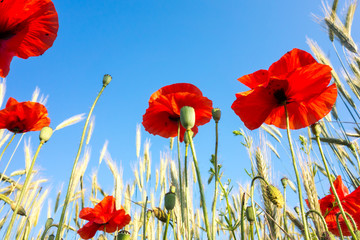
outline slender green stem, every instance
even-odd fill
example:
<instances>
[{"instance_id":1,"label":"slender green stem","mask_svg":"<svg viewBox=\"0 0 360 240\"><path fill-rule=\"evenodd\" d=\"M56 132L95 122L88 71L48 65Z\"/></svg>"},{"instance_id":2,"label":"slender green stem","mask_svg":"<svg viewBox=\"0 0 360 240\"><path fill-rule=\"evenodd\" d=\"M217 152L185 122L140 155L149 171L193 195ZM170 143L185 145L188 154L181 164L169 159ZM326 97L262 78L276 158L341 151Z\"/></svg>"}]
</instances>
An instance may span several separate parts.
<instances>
[{"instance_id":1,"label":"slender green stem","mask_svg":"<svg viewBox=\"0 0 360 240\"><path fill-rule=\"evenodd\" d=\"M204 218L205 225L207 236L208 239L211 240L211 234L209 224L208 215L207 210L205 196L202 181L199 168L196 154L195 149L193 142L193 140L190 133L190 130L187 130L188 134L186 135L188 136L191 149L196 172L198 182L200 193L202 207Z\"/></svg>"},{"instance_id":2,"label":"slender green stem","mask_svg":"<svg viewBox=\"0 0 360 240\"><path fill-rule=\"evenodd\" d=\"M143 217L144 219L143 234L143 240L146 240L146 233L147 219L146 215L148 214L146 214L148 199L147 195L146 198L146 199L144 207L144 212L142 213L144 213Z\"/></svg>"},{"instance_id":3,"label":"slender green stem","mask_svg":"<svg viewBox=\"0 0 360 240\"><path fill-rule=\"evenodd\" d=\"M307 219L309 215L311 213L317 214L321 220L324 226L326 231L329 231L325 220L323 216L317 211L312 209L310 210L307 212L306 211L306 215Z\"/></svg>"},{"instance_id":4,"label":"slender green stem","mask_svg":"<svg viewBox=\"0 0 360 240\"><path fill-rule=\"evenodd\" d=\"M170 218L171 211L168 211L166 224L164 233L163 238L163 240L166 240L167 236L168 226L169 226ZM175 233L175 230L174 231Z\"/></svg>"},{"instance_id":5,"label":"slender green stem","mask_svg":"<svg viewBox=\"0 0 360 240\"><path fill-rule=\"evenodd\" d=\"M324 154L322 148L320 140L320 135L316 136L316 140L319 147L319 151L320 151L323 162L331 188L332 191L335 197L337 205L339 206L339 209L341 213L342 214L346 225L350 232L352 236L353 240L357 240L357 238L347 218L344 210L342 206L341 201L338 195L333 183L331 179L331 176L326 159Z\"/></svg>"},{"instance_id":6,"label":"slender green stem","mask_svg":"<svg viewBox=\"0 0 360 240\"><path fill-rule=\"evenodd\" d=\"M284 185L284 194L283 192L284 200L283 215L284 228L286 232L288 232L287 221L286 206L286 185ZM289 237L287 236L285 237L289 240Z\"/></svg>"},{"instance_id":7,"label":"slender green stem","mask_svg":"<svg viewBox=\"0 0 360 240\"><path fill-rule=\"evenodd\" d=\"M188 186L188 162L187 164L188 160L188 151L189 143L186 143L185 146L185 152L184 167L184 171L185 185L187 189Z\"/></svg>"},{"instance_id":8,"label":"slender green stem","mask_svg":"<svg viewBox=\"0 0 360 240\"><path fill-rule=\"evenodd\" d=\"M250 196L251 198L251 205L253 213L255 217L254 223L255 221L255 226L258 238L259 240L260 238L260 234L259 227L257 221L256 211L254 201L254 186L255 180L259 179L263 180L268 186L268 183L264 178L260 176L257 176L253 178L251 184Z\"/></svg>"},{"instance_id":9,"label":"slender green stem","mask_svg":"<svg viewBox=\"0 0 360 240\"><path fill-rule=\"evenodd\" d=\"M37 149L30 166L26 175L26 177L23 186L21 190L19 199L17 199L15 208L12 215L6 234L4 239L10 239L11 231L15 221L19 208L26 191L32 174L32 170L36 160L41 148L45 142L44 141L40 141L40 143Z\"/></svg>"},{"instance_id":10,"label":"slender green stem","mask_svg":"<svg viewBox=\"0 0 360 240\"><path fill-rule=\"evenodd\" d=\"M188 239L192 238L190 236L191 232L190 230L189 213L189 209L187 206L189 198L188 190L189 192L188 185L188 163L187 165L188 159L188 153L189 143L187 142L185 142L185 147L184 172L185 186L185 190L184 192L186 193L184 197L186 198L186 209L185 207L186 215L186 225L187 235L187 239Z\"/></svg>"},{"instance_id":11,"label":"slender green stem","mask_svg":"<svg viewBox=\"0 0 360 240\"><path fill-rule=\"evenodd\" d=\"M336 219L337 227L339 231L340 237L341 240L344 240L344 238L341 227L340 223L338 217L339 219L339 215L342 213L340 212L336 214Z\"/></svg>"},{"instance_id":12,"label":"slender green stem","mask_svg":"<svg viewBox=\"0 0 360 240\"><path fill-rule=\"evenodd\" d=\"M7 144L4 148L0 156L0 162L1 160L3 156L3 155L10 144L13 140L16 134L16 132L15 132Z\"/></svg>"},{"instance_id":13,"label":"slender green stem","mask_svg":"<svg viewBox=\"0 0 360 240\"><path fill-rule=\"evenodd\" d=\"M185 206L183 206L184 201L183 196L182 176L181 162L180 149L180 121L178 121L178 132L177 141L178 159L178 172L179 178L180 196L180 202L181 216L182 222L185 222L185 218L184 209Z\"/></svg>"},{"instance_id":14,"label":"slender green stem","mask_svg":"<svg viewBox=\"0 0 360 240\"><path fill-rule=\"evenodd\" d=\"M173 211L171 211L171 213L173 221L173 226L172 224L173 228L174 240L177 240L178 238L177 234L178 230L177 232L174 227L175 223L175 220L174 220L176 216L175 217L175 212Z\"/></svg>"},{"instance_id":15,"label":"slender green stem","mask_svg":"<svg viewBox=\"0 0 360 240\"><path fill-rule=\"evenodd\" d=\"M250 224L250 239L253 240L254 240L254 234L253 225L254 225L252 221Z\"/></svg>"},{"instance_id":16,"label":"slender green stem","mask_svg":"<svg viewBox=\"0 0 360 240\"><path fill-rule=\"evenodd\" d=\"M212 206L212 230L213 236L212 234L213 239L216 239L216 222L215 218L216 212L216 206L218 194L218 165L217 161L218 149L218 122L215 122L215 133L216 137L215 144L215 157L214 162L215 180L215 184L213 201Z\"/></svg>"},{"instance_id":17,"label":"slender green stem","mask_svg":"<svg viewBox=\"0 0 360 240\"><path fill-rule=\"evenodd\" d=\"M300 207L301 216L304 227L305 238L306 240L310 240L308 226L305 214L303 201L302 196L301 183L298 170L294 151L291 137L290 130L289 118L286 104L284 104L285 112L286 116L287 134L290 148L291 152L293 167L295 172L297 184Z\"/></svg>"},{"instance_id":18,"label":"slender green stem","mask_svg":"<svg viewBox=\"0 0 360 240\"><path fill-rule=\"evenodd\" d=\"M60 240L61 234L63 228L63 224L64 224L66 210L70 200L71 190L74 176L76 169L77 164L81 153L84 140L88 126L91 115L97 102L100 97L106 86L104 85L103 85L95 100L92 105L86 120L83 130L78 150L77 154L75 158L73 166L68 185L66 196L64 202L60 219L58 226L55 240Z\"/></svg>"},{"instance_id":19,"label":"slender green stem","mask_svg":"<svg viewBox=\"0 0 360 240\"><path fill-rule=\"evenodd\" d=\"M240 218L241 224L241 240L245 240L245 216L244 218L245 212L245 193L243 193L241 201L241 214Z\"/></svg>"}]
</instances>

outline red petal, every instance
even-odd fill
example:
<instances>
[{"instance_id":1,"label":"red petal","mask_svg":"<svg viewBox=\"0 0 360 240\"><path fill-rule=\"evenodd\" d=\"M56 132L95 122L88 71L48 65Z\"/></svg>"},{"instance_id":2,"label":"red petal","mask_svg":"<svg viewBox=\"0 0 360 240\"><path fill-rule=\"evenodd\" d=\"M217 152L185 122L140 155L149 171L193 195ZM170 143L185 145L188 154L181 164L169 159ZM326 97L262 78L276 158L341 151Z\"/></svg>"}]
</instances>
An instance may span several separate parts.
<instances>
[{"instance_id":1,"label":"red petal","mask_svg":"<svg viewBox=\"0 0 360 240\"><path fill-rule=\"evenodd\" d=\"M197 95L201 95L202 97L202 92L195 86L191 84L187 83L175 83L177 84L168 85L161 88L157 91L152 94L150 98L149 103L157 99L159 96L174 93L182 93L180 92L187 93L193 93Z\"/></svg>"},{"instance_id":2,"label":"red petal","mask_svg":"<svg viewBox=\"0 0 360 240\"><path fill-rule=\"evenodd\" d=\"M269 75L272 76L283 77L287 75L289 73L300 67L301 67L314 63L316 63L316 61L310 54L305 51L298 49L295 48L281 57L278 61L272 64L269 69Z\"/></svg>"},{"instance_id":3,"label":"red petal","mask_svg":"<svg viewBox=\"0 0 360 240\"><path fill-rule=\"evenodd\" d=\"M110 219L114 211L116 211L116 207L115 198L111 196L106 196L103 200L96 205L93 210L93 214L97 217L93 220L96 223L100 224L104 224L108 222Z\"/></svg>"},{"instance_id":4,"label":"red petal","mask_svg":"<svg viewBox=\"0 0 360 240\"><path fill-rule=\"evenodd\" d=\"M83 239L90 239L95 236L96 233L99 229L101 225L93 222L89 222L86 224L76 232L80 235L80 237Z\"/></svg>"},{"instance_id":5,"label":"red petal","mask_svg":"<svg viewBox=\"0 0 360 240\"><path fill-rule=\"evenodd\" d=\"M0 77L1 77L5 78L8 74L10 69L10 64L12 59L15 54L11 52L5 51L7 50L2 49L1 44L1 39L0 41L0 53L1 57L0 60Z\"/></svg>"},{"instance_id":6,"label":"red petal","mask_svg":"<svg viewBox=\"0 0 360 240\"><path fill-rule=\"evenodd\" d=\"M333 183L336 191L341 201L345 196L347 196L349 193L349 191L347 187L343 184L342 179L340 175L338 175L336 179ZM331 188L330 189L331 194L334 194Z\"/></svg>"},{"instance_id":7,"label":"red petal","mask_svg":"<svg viewBox=\"0 0 360 240\"><path fill-rule=\"evenodd\" d=\"M84 208L80 211L79 216L79 218L90 221L94 221L97 216L94 213L94 209L92 208L86 207L88 208Z\"/></svg>"},{"instance_id":8,"label":"red petal","mask_svg":"<svg viewBox=\"0 0 360 240\"><path fill-rule=\"evenodd\" d=\"M263 87L258 87L253 90L241 93L236 94L237 99L234 102L231 107L234 111L240 118L244 122L245 126L251 130L253 130L261 126L274 108L278 105L273 95L268 95L268 90Z\"/></svg>"},{"instance_id":9,"label":"red petal","mask_svg":"<svg viewBox=\"0 0 360 240\"><path fill-rule=\"evenodd\" d=\"M124 209L120 209L113 214L113 216L108 223L107 225L106 223L106 229L105 227L106 232L111 233L117 230L119 230L123 228L130 223L131 219L130 215L126 214Z\"/></svg>"},{"instance_id":10,"label":"red petal","mask_svg":"<svg viewBox=\"0 0 360 240\"><path fill-rule=\"evenodd\" d=\"M259 85L267 83L269 79L269 75L267 70L261 70L254 72L254 73L243 76L237 80L239 81L250 88L253 89Z\"/></svg>"},{"instance_id":11,"label":"red petal","mask_svg":"<svg viewBox=\"0 0 360 240\"><path fill-rule=\"evenodd\" d=\"M18 104L18 101L15 99L11 97L10 97L7 102L6 104L6 108L9 108L10 106Z\"/></svg>"}]
</instances>

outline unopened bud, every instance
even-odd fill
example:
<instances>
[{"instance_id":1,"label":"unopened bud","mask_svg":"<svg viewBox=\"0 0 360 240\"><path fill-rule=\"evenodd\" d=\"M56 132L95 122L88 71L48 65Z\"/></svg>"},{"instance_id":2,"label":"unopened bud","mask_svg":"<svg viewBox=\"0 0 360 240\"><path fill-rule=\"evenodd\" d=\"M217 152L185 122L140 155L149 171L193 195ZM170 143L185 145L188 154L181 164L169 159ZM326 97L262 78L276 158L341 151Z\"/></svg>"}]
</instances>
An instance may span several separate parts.
<instances>
[{"instance_id":1,"label":"unopened bud","mask_svg":"<svg viewBox=\"0 0 360 240\"><path fill-rule=\"evenodd\" d=\"M187 106L185 106L180 109L180 120L183 127L187 130L193 128L195 124L195 111L193 107Z\"/></svg>"},{"instance_id":2,"label":"unopened bud","mask_svg":"<svg viewBox=\"0 0 360 240\"><path fill-rule=\"evenodd\" d=\"M40 133L39 137L40 141L47 142L50 138L52 136L53 130L52 128L48 127L43 127L40 132Z\"/></svg>"},{"instance_id":3,"label":"unopened bud","mask_svg":"<svg viewBox=\"0 0 360 240\"><path fill-rule=\"evenodd\" d=\"M213 108L212 111L212 116L215 122L218 123L221 117L221 112L220 108Z\"/></svg>"},{"instance_id":4,"label":"unopened bud","mask_svg":"<svg viewBox=\"0 0 360 240\"><path fill-rule=\"evenodd\" d=\"M45 225L45 229L49 229L51 226L53 222L53 218L48 218L46 221Z\"/></svg>"},{"instance_id":5,"label":"unopened bud","mask_svg":"<svg viewBox=\"0 0 360 240\"><path fill-rule=\"evenodd\" d=\"M248 206L246 209L246 217L249 222L254 222L255 220L255 214L252 208L252 206Z\"/></svg>"},{"instance_id":6,"label":"unopened bud","mask_svg":"<svg viewBox=\"0 0 360 240\"><path fill-rule=\"evenodd\" d=\"M283 186L285 189L288 183L288 178L284 177L283 177L281 180Z\"/></svg>"},{"instance_id":7,"label":"unopened bud","mask_svg":"<svg viewBox=\"0 0 360 240\"><path fill-rule=\"evenodd\" d=\"M321 125L317 122L318 123L315 123L312 125L311 126L312 133L317 137L319 137L322 131Z\"/></svg>"},{"instance_id":8,"label":"unopened bud","mask_svg":"<svg viewBox=\"0 0 360 240\"><path fill-rule=\"evenodd\" d=\"M175 186L171 186L169 192L165 194L165 201L164 199L165 204L165 208L169 211L173 209L174 209L176 201Z\"/></svg>"},{"instance_id":9,"label":"unopened bud","mask_svg":"<svg viewBox=\"0 0 360 240\"><path fill-rule=\"evenodd\" d=\"M17 214L22 216L26 216L26 212L24 208L21 206L19 206L17 213ZM14 203L13 201L10 205L11 209L14 211L15 211L16 205L15 201Z\"/></svg>"},{"instance_id":10,"label":"unopened bud","mask_svg":"<svg viewBox=\"0 0 360 240\"><path fill-rule=\"evenodd\" d=\"M272 185L268 185L266 189L267 191L267 195L272 203L276 205L278 208L282 208L284 204L284 201L283 196L279 189Z\"/></svg>"},{"instance_id":11,"label":"unopened bud","mask_svg":"<svg viewBox=\"0 0 360 240\"><path fill-rule=\"evenodd\" d=\"M121 230L118 234L117 237L114 238L114 240L116 239L119 240L130 240L130 232L129 232L125 230Z\"/></svg>"},{"instance_id":12,"label":"unopened bud","mask_svg":"<svg viewBox=\"0 0 360 240\"><path fill-rule=\"evenodd\" d=\"M48 240L54 240L55 239L55 235L54 234L50 234L52 235L49 235Z\"/></svg>"},{"instance_id":13,"label":"unopened bud","mask_svg":"<svg viewBox=\"0 0 360 240\"><path fill-rule=\"evenodd\" d=\"M112 79L111 75L107 74L105 74L103 78L103 86L105 86L105 87L110 83Z\"/></svg>"},{"instance_id":14,"label":"unopened bud","mask_svg":"<svg viewBox=\"0 0 360 240\"><path fill-rule=\"evenodd\" d=\"M300 213L300 209L297 205L296 207L294 207L295 212L299 215Z\"/></svg>"}]
</instances>

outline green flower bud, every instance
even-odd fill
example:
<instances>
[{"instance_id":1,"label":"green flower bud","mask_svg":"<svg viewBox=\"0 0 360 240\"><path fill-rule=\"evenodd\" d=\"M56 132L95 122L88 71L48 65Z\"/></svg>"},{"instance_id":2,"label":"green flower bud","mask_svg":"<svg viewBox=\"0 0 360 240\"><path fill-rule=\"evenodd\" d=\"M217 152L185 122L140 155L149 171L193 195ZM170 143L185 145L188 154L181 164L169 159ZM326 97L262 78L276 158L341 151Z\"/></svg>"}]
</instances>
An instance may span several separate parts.
<instances>
[{"instance_id":1,"label":"green flower bud","mask_svg":"<svg viewBox=\"0 0 360 240\"><path fill-rule=\"evenodd\" d=\"M105 74L103 78L103 86L105 86L105 87L110 83L112 79L111 75L107 74Z\"/></svg>"},{"instance_id":2,"label":"green flower bud","mask_svg":"<svg viewBox=\"0 0 360 240\"><path fill-rule=\"evenodd\" d=\"M268 185L266 188L267 192L267 195L272 203L276 205L278 208L282 208L284 204L284 201L283 196L279 189L272 185Z\"/></svg>"},{"instance_id":3,"label":"green flower bud","mask_svg":"<svg viewBox=\"0 0 360 240\"><path fill-rule=\"evenodd\" d=\"M116 239L119 240L130 240L130 232L129 232L125 230L121 230L118 234L117 237L114 238L114 240Z\"/></svg>"},{"instance_id":4,"label":"green flower bud","mask_svg":"<svg viewBox=\"0 0 360 240\"><path fill-rule=\"evenodd\" d=\"M321 125L317 122L318 123L315 123L312 125L311 126L312 133L317 137L319 137L322 131Z\"/></svg>"},{"instance_id":5,"label":"green flower bud","mask_svg":"<svg viewBox=\"0 0 360 240\"><path fill-rule=\"evenodd\" d=\"M184 137L184 141L187 146L190 142L189 141L189 136L188 138L189 134L191 138L192 138L194 134L192 130L188 131L185 131Z\"/></svg>"},{"instance_id":6,"label":"green flower bud","mask_svg":"<svg viewBox=\"0 0 360 240\"><path fill-rule=\"evenodd\" d=\"M300 213L300 209L297 205L296 207L294 207L295 212L299 215Z\"/></svg>"},{"instance_id":7,"label":"green flower bud","mask_svg":"<svg viewBox=\"0 0 360 240\"><path fill-rule=\"evenodd\" d=\"M285 189L288 183L288 178L285 177L281 179L282 184Z\"/></svg>"},{"instance_id":8,"label":"green flower bud","mask_svg":"<svg viewBox=\"0 0 360 240\"><path fill-rule=\"evenodd\" d=\"M255 214L252 208L252 206L248 206L246 209L246 217L249 222L254 222L255 220Z\"/></svg>"},{"instance_id":9,"label":"green flower bud","mask_svg":"<svg viewBox=\"0 0 360 240\"><path fill-rule=\"evenodd\" d=\"M41 142L42 140L44 143L48 141L52 135L53 131L53 129L49 127L43 127L40 132L39 138Z\"/></svg>"},{"instance_id":10,"label":"green flower bud","mask_svg":"<svg viewBox=\"0 0 360 240\"><path fill-rule=\"evenodd\" d=\"M175 187L173 186L171 186L169 192L165 194L165 201L164 199L165 204L165 208L169 211L174 209L176 201Z\"/></svg>"},{"instance_id":11,"label":"green flower bud","mask_svg":"<svg viewBox=\"0 0 360 240\"><path fill-rule=\"evenodd\" d=\"M55 239L55 235L54 234L50 234L52 235L49 235L48 240L54 240Z\"/></svg>"},{"instance_id":12,"label":"green flower bud","mask_svg":"<svg viewBox=\"0 0 360 240\"><path fill-rule=\"evenodd\" d=\"M180 109L180 120L183 127L187 130L193 128L195 124L195 112L194 108L193 108L189 106L185 106Z\"/></svg>"},{"instance_id":13,"label":"green flower bud","mask_svg":"<svg viewBox=\"0 0 360 240\"><path fill-rule=\"evenodd\" d=\"M221 117L221 112L220 108L213 108L212 111L212 116L215 122L218 123Z\"/></svg>"},{"instance_id":14,"label":"green flower bud","mask_svg":"<svg viewBox=\"0 0 360 240\"><path fill-rule=\"evenodd\" d=\"M26 212L24 208L21 206L19 206L17 213L17 214L22 216L26 216ZM10 205L11 209L14 211L16 207L16 203L14 202L13 201Z\"/></svg>"}]
</instances>

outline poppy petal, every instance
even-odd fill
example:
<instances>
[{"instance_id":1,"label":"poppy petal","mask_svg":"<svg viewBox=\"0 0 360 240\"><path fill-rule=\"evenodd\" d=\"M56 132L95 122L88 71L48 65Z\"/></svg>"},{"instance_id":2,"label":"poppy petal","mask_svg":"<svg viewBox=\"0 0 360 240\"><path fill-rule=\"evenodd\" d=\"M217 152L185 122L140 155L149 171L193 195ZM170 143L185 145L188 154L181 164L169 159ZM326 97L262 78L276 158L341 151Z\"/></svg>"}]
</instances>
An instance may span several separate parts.
<instances>
[{"instance_id":1,"label":"poppy petal","mask_svg":"<svg viewBox=\"0 0 360 240\"><path fill-rule=\"evenodd\" d=\"M100 224L104 224L108 222L111 218L113 213L116 209L116 207L115 198L111 196L106 196L103 200L96 205L93 210L93 214L96 216L94 220L91 221L95 221L93 222Z\"/></svg>"},{"instance_id":2,"label":"poppy petal","mask_svg":"<svg viewBox=\"0 0 360 240\"><path fill-rule=\"evenodd\" d=\"M347 196L349 193L349 191L347 187L343 184L342 180L341 175L338 175L336 179L333 183L336 191L341 201L345 196ZM334 194L331 188L330 189L331 194Z\"/></svg>"},{"instance_id":3,"label":"poppy petal","mask_svg":"<svg viewBox=\"0 0 360 240\"><path fill-rule=\"evenodd\" d=\"M150 98L149 103L157 99L159 96L174 93L191 93L202 96L202 93L199 88L198 88L194 85L187 83L178 83L176 84L168 85L163 87L157 91L152 94Z\"/></svg>"},{"instance_id":4,"label":"poppy petal","mask_svg":"<svg viewBox=\"0 0 360 240\"><path fill-rule=\"evenodd\" d=\"M238 79L238 81L239 81L248 87L252 89L262 84L263 84L267 83L269 79L269 75L267 70L259 70L251 74L246 75Z\"/></svg>"},{"instance_id":5,"label":"poppy petal","mask_svg":"<svg viewBox=\"0 0 360 240\"><path fill-rule=\"evenodd\" d=\"M89 222L86 224L81 228L77 231L77 232L83 240L84 239L90 239L94 237L96 233L102 225L93 222Z\"/></svg>"}]
</instances>

